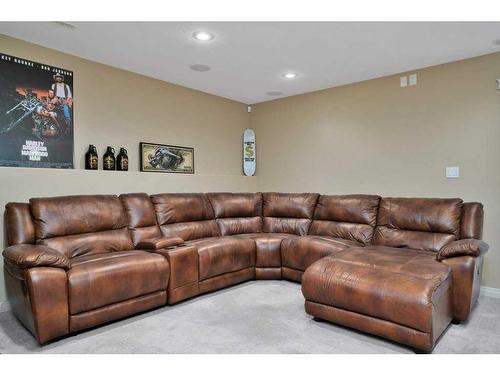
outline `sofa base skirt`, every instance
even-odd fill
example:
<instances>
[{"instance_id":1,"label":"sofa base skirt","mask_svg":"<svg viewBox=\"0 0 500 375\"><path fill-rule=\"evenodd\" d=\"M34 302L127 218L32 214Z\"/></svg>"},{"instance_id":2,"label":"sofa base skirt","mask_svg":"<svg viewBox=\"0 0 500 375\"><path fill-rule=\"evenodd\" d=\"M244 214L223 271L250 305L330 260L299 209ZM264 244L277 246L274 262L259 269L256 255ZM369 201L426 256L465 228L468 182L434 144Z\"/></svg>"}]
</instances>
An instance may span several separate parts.
<instances>
[{"instance_id":1,"label":"sofa base skirt","mask_svg":"<svg viewBox=\"0 0 500 375\"><path fill-rule=\"evenodd\" d=\"M282 268L282 278L288 280L295 281L300 283L302 278L303 271L296 270L291 268L283 267Z\"/></svg>"},{"instance_id":2,"label":"sofa base skirt","mask_svg":"<svg viewBox=\"0 0 500 375\"><path fill-rule=\"evenodd\" d=\"M170 289L169 287L168 294L168 304L171 305L187 299L191 298L200 294L199 288L198 281L191 283L176 288Z\"/></svg>"},{"instance_id":3,"label":"sofa base skirt","mask_svg":"<svg viewBox=\"0 0 500 375\"><path fill-rule=\"evenodd\" d=\"M431 352L435 343L431 333L426 333L388 321L341 309L305 300L305 309L307 313L315 317L331 322L371 334L383 337L388 339L417 349L424 352Z\"/></svg>"},{"instance_id":4,"label":"sofa base skirt","mask_svg":"<svg viewBox=\"0 0 500 375\"><path fill-rule=\"evenodd\" d=\"M23 326L29 330L41 345L65 335L69 332L68 296L66 276L66 272L60 268L48 267L36 267L29 269L18 269L9 267L4 264L4 277L8 299L13 313Z\"/></svg>"},{"instance_id":5,"label":"sofa base skirt","mask_svg":"<svg viewBox=\"0 0 500 375\"><path fill-rule=\"evenodd\" d=\"M250 267L252 268L248 268L228 273L207 279L199 282L199 293L207 293L213 291L232 285L240 283L246 281L250 280L255 279L255 267Z\"/></svg>"},{"instance_id":6,"label":"sofa base skirt","mask_svg":"<svg viewBox=\"0 0 500 375\"><path fill-rule=\"evenodd\" d=\"M155 292L128 300L103 307L75 315L70 315L70 332L76 332L116 320L164 305L167 303L167 292L163 290Z\"/></svg>"},{"instance_id":7,"label":"sofa base skirt","mask_svg":"<svg viewBox=\"0 0 500 375\"><path fill-rule=\"evenodd\" d=\"M269 268L262 268L256 267L255 270L255 278L258 280L281 280L282 277L281 272L281 268L277 268L273 267Z\"/></svg>"}]
</instances>

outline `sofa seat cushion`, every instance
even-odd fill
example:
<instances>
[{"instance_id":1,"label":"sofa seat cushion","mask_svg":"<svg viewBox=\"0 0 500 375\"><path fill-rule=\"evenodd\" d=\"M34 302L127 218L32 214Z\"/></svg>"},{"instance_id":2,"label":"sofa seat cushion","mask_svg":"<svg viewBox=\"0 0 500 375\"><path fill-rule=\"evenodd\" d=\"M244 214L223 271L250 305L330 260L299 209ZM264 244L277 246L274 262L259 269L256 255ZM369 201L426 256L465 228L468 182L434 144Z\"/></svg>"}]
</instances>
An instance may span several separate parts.
<instances>
[{"instance_id":1,"label":"sofa seat cushion","mask_svg":"<svg viewBox=\"0 0 500 375\"><path fill-rule=\"evenodd\" d=\"M197 248L199 257L199 281L204 280L209 278L227 273L236 271L255 266L256 253L255 250L255 241L250 238L238 238L238 236L224 236L222 237L214 237L187 241L185 245L193 245Z\"/></svg>"},{"instance_id":2,"label":"sofa seat cushion","mask_svg":"<svg viewBox=\"0 0 500 375\"><path fill-rule=\"evenodd\" d=\"M166 290L169 277L169 265L167 261L162 255L135 250L109 253L103 253L72 258L72 268L67 272L68 279L70 314L76 314L150 293L162 290Z\"/></svg>"},{"instance_id":3,"label":"sofa seat cushion","mask_svg":"<svg viewBox=\"0 0 500 375\"><path fill-rule=\"evenodd\" d=\"M297 270L304 271L312 264L318 260L326 256L335 254L351 247L358 247L363 245L359 242L336 238L308 235L283 240L281 247L282 266Z\"/></svg>"},{"instance_id":4,"label":"sofa seat cushion","mask_svg":"<svg viewBox=\"0 0 500 375\"><path fill-rule=\"evenodd\" d=\"M319 260L306 270L302 279L302 290L305 298L309 301L385 320L431 334L436 325L446 325L450 320L450 294L451 280L449 267L435 260L434 254L426 251L373 246L362 248L354 248Z\"/></svg>"}]
</instances>

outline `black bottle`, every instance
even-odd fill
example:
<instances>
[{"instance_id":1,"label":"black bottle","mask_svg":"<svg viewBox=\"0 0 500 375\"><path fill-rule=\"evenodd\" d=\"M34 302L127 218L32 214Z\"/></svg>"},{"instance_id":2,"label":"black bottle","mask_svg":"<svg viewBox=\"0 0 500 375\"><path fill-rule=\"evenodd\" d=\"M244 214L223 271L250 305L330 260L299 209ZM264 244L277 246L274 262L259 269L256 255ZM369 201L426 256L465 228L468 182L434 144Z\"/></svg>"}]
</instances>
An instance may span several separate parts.
<instances>
[{"instance_id":1,"label":"black bottle","mask_svg":"<svg viewBox=\"0 0 500 375\"><path fill-rule=\"evenodd\" d=\"M97 170L98 168L98 156L96 148L94 145L89 145L89 148L85 155L85 169L90 170Z\"/></svg>"},{"instance_id":2,"label":"black bottle","mask_svg":"<svg viewBox=\"0 0 500 375\"><path fill-rule=\"evenodd\" d=\"M116 158L117 170L120 171L128 171L128 159L127 150L124 148L120 148L120 151Z\"/></svg>"},{"instance_id":3,"label":"black bottle","mask_svg":"<svg viewBox=\"0 0 500 375\"><path fill-rule=\"evenodd\" d=\"M116 168L116 160L114 155L115 151L111 146L107 146L107 148L106 152L103 157L103 170L115 170Z\"/></svg>"}]
</instances>

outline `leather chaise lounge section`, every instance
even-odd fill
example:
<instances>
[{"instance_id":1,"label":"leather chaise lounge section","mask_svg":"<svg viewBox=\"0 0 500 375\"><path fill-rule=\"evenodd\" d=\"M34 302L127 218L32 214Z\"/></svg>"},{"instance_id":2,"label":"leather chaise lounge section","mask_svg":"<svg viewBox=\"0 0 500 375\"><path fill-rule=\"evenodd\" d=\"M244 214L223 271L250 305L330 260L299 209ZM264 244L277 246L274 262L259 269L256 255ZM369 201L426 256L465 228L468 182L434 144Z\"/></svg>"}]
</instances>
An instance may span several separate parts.
<instances>
[{"instance_id":1,"label":"leather chaise lounge section","mask_svg":"<svg viewBox=\"0 0 500 375\"><path fill-rule=\"evenodd\" d=\"M482 241L483 209L481 203L465 203L458 199L384 198L373 195L321 195L314 193L226 193L156 194L132 193L119 196L107 195L34 198L28 203L8 203L5 215L8 248L3 253L7 293L14 314L41 344L59 337L167 304L173 304L201 294L253 279L283 279L302 282L306 311L315 317L377 335L429 352L451 321L460 322L467 320L478 298L483 258L488 246Z\"/></svg>"}]
</instances>

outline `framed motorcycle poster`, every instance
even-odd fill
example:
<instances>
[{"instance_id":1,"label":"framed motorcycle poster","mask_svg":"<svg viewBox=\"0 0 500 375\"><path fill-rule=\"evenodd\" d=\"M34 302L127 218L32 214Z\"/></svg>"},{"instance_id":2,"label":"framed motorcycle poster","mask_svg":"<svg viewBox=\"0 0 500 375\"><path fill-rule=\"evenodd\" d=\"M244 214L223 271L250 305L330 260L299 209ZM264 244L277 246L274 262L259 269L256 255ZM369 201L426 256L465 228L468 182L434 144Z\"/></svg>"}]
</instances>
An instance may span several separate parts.
<instances>
[{"instance_id":1,"label":"framed motorcycle poster","mask_svg":"<svg viewBox=\"0 0 500 375\"><path fill-rule=\"evenodd\" d=\"M154 172L175 173L194 174L194 149L189 147L167 145L142 142L140 144L140 170L144 172Z\"/></svg>"},{"instance_id":2,"label":"framed motorcycle poster","mask_svg":"<svg viewBox=\"0 0 500 375\"><path fill-rule=\"evenodd\" d=\"M0 53L0 165L16 167L57 168L73 168L74 138L74 127L73 72L59 68Z\"/></svg>"}]
</instances>

